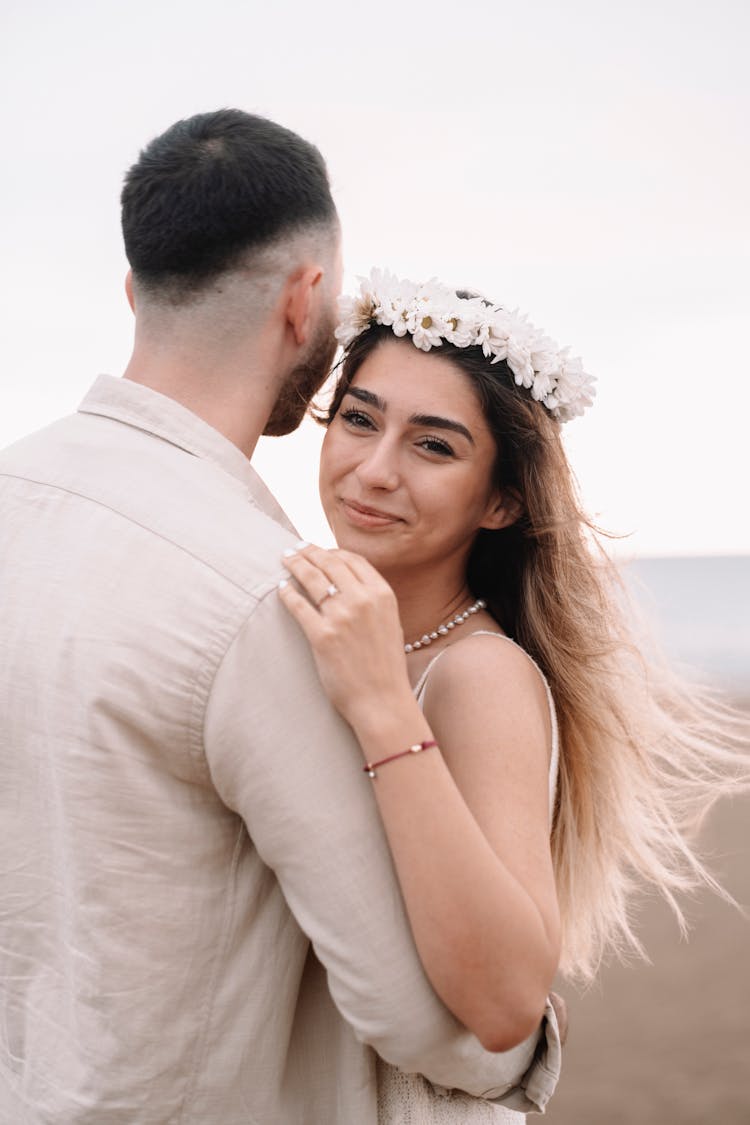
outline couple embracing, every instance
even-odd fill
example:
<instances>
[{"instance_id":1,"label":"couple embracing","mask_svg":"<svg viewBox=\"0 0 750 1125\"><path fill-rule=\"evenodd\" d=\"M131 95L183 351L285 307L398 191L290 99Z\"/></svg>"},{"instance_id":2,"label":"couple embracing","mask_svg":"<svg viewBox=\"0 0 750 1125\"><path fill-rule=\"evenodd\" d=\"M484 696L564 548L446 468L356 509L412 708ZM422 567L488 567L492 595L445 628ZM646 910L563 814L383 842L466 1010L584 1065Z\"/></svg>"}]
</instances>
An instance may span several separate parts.
<instances>
[{"instance_id":1,"label":"couple embracing","mask_svg":"<svg viewBox=\"0 0 750 1125\"><path fill-rule=\"evenodd\" d=\"M266 120L228 109L179 122L149 144L126 176L121 205L136 342L124 378L99 377L76 413L0 454L2 625L0 668L2 857L0 1119L35 1125L347 1125L518 1120L545 1107L560 1073L560 1032L549 990L558 967L587 976L607 948L630 938L626 908L632 866L668 892L685 857L672 765L695 757L695 733L638 667L605 562L595 559L560 439L561 424L591 403L591 381L578 364L518 314L433 281L420 286L374 271L357 296L342 302L339 224L321 155L301 138ZM294 431L330 371L338 339L344 349L326 423L320 474L322 503L339 547L330 552L302 542L250 464L259 436ZM656 768L643 748L661 747Z\"/></svg>"}]
</instances>

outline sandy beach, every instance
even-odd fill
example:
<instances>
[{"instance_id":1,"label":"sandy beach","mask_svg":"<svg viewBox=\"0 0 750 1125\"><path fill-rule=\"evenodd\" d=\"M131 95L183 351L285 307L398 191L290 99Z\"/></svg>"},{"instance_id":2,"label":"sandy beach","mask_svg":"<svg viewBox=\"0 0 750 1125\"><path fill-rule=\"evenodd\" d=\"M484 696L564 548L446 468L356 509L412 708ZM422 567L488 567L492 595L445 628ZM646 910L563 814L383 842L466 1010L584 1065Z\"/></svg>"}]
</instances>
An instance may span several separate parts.
<instances>
[{"instance_id":1,"label":"sandy beach","mask_svg":"<svg viewBox=\"0 0 750 1125\"><path fill-rule=\"evenodd\" d=\"M703 834L704 847L712 857L710 867L746 911L747 917L711 893L702 893L685 904L692 929L687 943L682 940L670 910L660 902L644 902L639 929L653 964L612 965L605 969L597 983L583 995L561 987L569 1002L570 1034L565 1050L563 1076L545 1118L549 1125L749 1125L750 1117L750 797L726 801L715 808Z\"/></svg>"}]
</instances>

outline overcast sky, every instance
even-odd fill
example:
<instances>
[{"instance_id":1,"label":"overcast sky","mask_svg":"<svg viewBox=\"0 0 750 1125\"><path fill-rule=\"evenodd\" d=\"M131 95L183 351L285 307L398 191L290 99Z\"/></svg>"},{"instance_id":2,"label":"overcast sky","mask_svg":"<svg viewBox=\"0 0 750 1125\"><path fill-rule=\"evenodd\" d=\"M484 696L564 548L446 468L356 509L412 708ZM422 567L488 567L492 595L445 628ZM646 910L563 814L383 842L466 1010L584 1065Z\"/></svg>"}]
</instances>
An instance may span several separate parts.
<instances>
[{"instance_id":1,"label":"overcast sky","mask_svg":"<svg viewBox=\"0 0 750 1125\"><path fill-rule=\"evenodd\" d=\"M568 427L568 447L588 508L605 527L629 536L618 549L627 553L750 553L748 395L750 120L750 6L744 0L608 3L593 0L403 4L310 3L196 2L5 0L0 18L0 83L4 174L0 293L4 360L0 446L74 408L98 372L121 373L132 341L132 324L121 286L126 268L119 232L118 196L123 173L146 141L179 117L229 104L267 114L318 144L328 162L345 232L346 284L377 263L416 280L432 276L477 289L525 312L600 377L596 407ZM291 439L263 440L256 464L306 537L326 541L314 487L319 432L310 423Z\"/></svg>"}]
</instances>

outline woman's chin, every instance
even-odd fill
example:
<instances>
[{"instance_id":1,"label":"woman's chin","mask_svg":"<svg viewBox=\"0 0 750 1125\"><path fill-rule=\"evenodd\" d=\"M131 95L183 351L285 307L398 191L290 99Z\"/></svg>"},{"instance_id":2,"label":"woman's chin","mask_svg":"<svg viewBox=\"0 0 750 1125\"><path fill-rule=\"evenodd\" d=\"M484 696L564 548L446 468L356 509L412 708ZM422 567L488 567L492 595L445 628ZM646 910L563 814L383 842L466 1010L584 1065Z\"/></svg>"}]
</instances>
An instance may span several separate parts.
<instances>
[{"instance_id":1,"label":"woman's chin","mask_svg":"<svg viewBox=\"0 0 750 1125\"><path fill-rule=\"evenodd\" d=\"M372 554L377 554L377 543L373 543L369 537L365 535L359 535L348 528L335 527L333 531L337 546L341 549L353 552L358 554L369 560Z\"/></svg>"},{"instance_id":2,"label":"woman's chin","mask_svg":"<svg viewBox=\"0 0 750 1125\"><path fill-rule=\"evenodd\" d=\"M368 533L361 533L347 525L339 525L331 527L336 543L339 548L359 555L368 561L379 570L393 562L397 554L381 537Z\"/></svg>"}]
</instances>

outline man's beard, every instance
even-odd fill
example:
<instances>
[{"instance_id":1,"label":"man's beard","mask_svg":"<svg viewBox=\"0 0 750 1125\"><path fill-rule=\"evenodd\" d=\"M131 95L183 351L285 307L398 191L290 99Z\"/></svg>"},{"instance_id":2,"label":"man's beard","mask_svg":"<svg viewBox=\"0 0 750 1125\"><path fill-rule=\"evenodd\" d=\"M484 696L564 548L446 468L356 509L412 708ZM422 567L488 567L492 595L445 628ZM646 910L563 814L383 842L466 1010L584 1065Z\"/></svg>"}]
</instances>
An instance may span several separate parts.
<instances>
[{"instance_id":1,"label":"man's beard","mask_svg":"<svg viewBox=\"0 0 750 1125\"><path fill-rule=\"evenodd\" d=\"M284 382L263 431L265 436L281 436L292 432L298 428L313 397L323 384L331 369L337 346L333 333L334 321L331 315L323 319L303 358L291 371Z\"/></svg>"}]
</instances>

